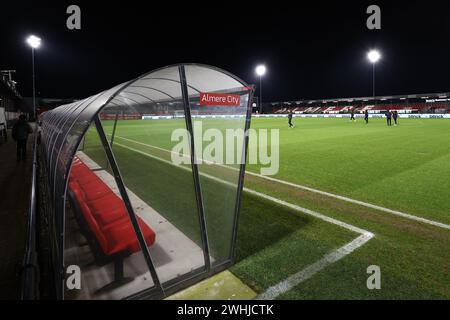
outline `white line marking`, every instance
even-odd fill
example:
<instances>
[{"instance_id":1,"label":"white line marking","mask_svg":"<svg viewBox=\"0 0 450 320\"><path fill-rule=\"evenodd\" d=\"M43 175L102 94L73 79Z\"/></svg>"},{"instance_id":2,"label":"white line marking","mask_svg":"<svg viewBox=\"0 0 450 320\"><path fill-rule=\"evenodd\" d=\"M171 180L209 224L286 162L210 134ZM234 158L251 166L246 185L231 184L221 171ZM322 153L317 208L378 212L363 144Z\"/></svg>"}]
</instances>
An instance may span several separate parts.
<instances>
[{"instance_id":1,"label":"white line marking","mask_svg":"<svg viewBox=\"0 0 450 320\"><path fill-rule=\"evenodd\" d=\"M366 207L380 211L384 212L404 218L420 222L438 227L450 230L450 225L436 221L394 210L369 203L342 196L301 185L270 177L261 175L250 171L246 171L246 175L247 174L263 179L274 182L282 184L295 188L319 194L347 202L360 205ZM118 138L129 141L134 143L153 148L169 153L173 153L173 151L154 146L130 139L118 136L115 137ZM219 164L215 164L228 169L235 170L239 170L225 165ZM214 164L213 163L203 160L206 163Z\"/></svg>"},{"instance_id":2,"label":"white line marking","mask_svg":"<svg viewBox=\"0 0 450 320\"><path fill-rule=\"evenodd\" d=\"M319 213L282 200L259 192L248 188L243 188L244 191L255 196L262 198L281 205L314 217L319 219L339 226L347 229L353 232L360 234L365 234L370 233L368 231L349 224L335 219ZM129 150L143 155L179 168L191 172L191 170L189 167L179 166L174 164L170 161L155 156L119 143L115 143L119 146ZM236 188L236 184L229 182L205 173L201 172L200 175L204 176L210 179Z\"/></svg>"},{"instance_id":3,"label":"white line marking","mask_svg":"<svg viewBox=\"0 0 450 320\"><path fill-rule=\"evenodd\" d=\"M291 276L277 284L269 288L263 293L259 295L254 299L259 300L272 300L292 289L313 276L326 267L340 260L368 242L374 235L370 233L363 234L351 242L331 253L326 255L321 259L305 268L301 271Z\"/></svg>"},{"instance_id":4,"label":"white line marking","mask_svg":"<svg viewBox=\"0 0 450 320\"><path fill-rule=\"evenodd\" d=\"M264 179L286 185L292 187L323 195L334 198L351 203L356 204L376 210L385 212L408 219L417 221L438 227L446 229L450 229L450 225L409 214L376 205L357 200L342 196L327 192L322 191L308 187L269 177L258 174L252 172L246 171L246 173Z\"/></svg>"},{"instance_id":5,"label":"white line marking","mask_svg":"<svg viewBox=\"0 0 450 320\"><path fill-rule=\"evenodd\" d=\"M244 191L253 195L276 203L311 216L324 221L344 228L356 233L360 234L360 236L342 247L328 254L318 261L299 272L289 277L285 280L271 287L264 293L256 297L256 299L263 300L267 300L274 299L278 296L284 293L306 280L310 278L329 265L340 260L365 244L374 237L373 233L357 227L324 215L319 213L284 201L248 188L243 188ZM119 143L115 144L129 150L168 164L181 168L187 171L191 171L188 167L178 166L169 161ZM201 175L218 182L235 187L236 185L205 173L200 173Z\"/></svg>"},{"instance_id":6,"label":"white line marking","mask_svg":"<svg viewBox=\"0 0 450 320\"><path fill-rule=\"evenodd\" d=\"M292 209L314 217L319 219L339 226L349 230L356 233L361 234L369 233L368 231L335 219L319 213L299 206L268 195L252 190L253 189L244 188L244 191L258 197L263 198L270 201Z\"/></svg>"}]
</instances>

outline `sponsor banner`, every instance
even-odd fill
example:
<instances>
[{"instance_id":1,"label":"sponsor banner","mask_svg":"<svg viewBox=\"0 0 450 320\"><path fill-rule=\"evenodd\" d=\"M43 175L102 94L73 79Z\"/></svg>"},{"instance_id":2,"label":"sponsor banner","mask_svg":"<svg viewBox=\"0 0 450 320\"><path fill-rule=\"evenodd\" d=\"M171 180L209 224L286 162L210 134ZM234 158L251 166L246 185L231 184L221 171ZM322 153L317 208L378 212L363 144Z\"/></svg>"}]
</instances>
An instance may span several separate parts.
<instances>
[{"instance_id":1,"label":"sponsor banner","mask_svg":"<svg viewBox=\"0 0 450 320\"><path fill-rule=\"evenodd\" d=\"M406 115L399 115L399 118L408 119L450 119L450 114L410 114ZM350 114L295 114L294 117L299 118L350 118ZM226 119L245 118L247 115L192 115L192 118L197 119ZM173 119L180 118L184 119L184 116L142 116L142 120L156 120ZM252 117L257 118L287 118L288 114L264 114L260 115L259 114L255 115L252 115ZM369 118L385 118L385 114L369 114ZM355 114L355 118L364 118L364 114Z\"/></svg>"},{"instance_id":2,"label":"sponsor banner","mask_svg":"<svg viewBox=\"0 0 450 320\"><path fill-rule=\"evenodd\" d=\"M403 118L404 119L408 118L413 119L450 119L450 114L399 114L399 118ZM350 118L350 114L294 114L293 117L302 118ZM258 118L286 118L289 116L286 114L264 114L262 115L254 115L251 117ZM369 114L369 118L385 118L385 114ZM364 114L355 114L355 118L364 118Z\"/></svg>"},{"instance_id":3,"label":"sponsor banner","mask_svg":"<svg viewBox=\"0 0 450 320\"><path fill-rule=\"evenodd\" d=\"M203 106L240 106L240 95L235 94L231 94L209 93L200 93L200 105Z\"/></svg>"},{"instance_id":4,"label":"sponsor banner","mask_svg":"<svg viewBox=\"0 0 450 320\"><path fill-rule=\"evenodd\" d=\"M229 119L240 118L244 118L247 116L245 115L192 115L192 118L195 119L211 119L211 118L215 119L215 118L219 119L223 119L227 118Z\"/></svg>"},{"instance_id":5,"label":"sponsor banner","mask_svg":"<svg viewBox=\"0 0 450 320\"><path fill-rule=\"evenodd\" d=\"M192 115L191 117L194 119L231 119L242 118L246 118L246 115ZM184 119L184 116L153 116L145 115L147 116L142 116L142 120L158 120L177 119Z\"/></svg>"},{"instance_id":6,"label":"sponsor banner","mask_svg":"<svg viewBox=\"0 0 450 320\"><path fill-rule=\"evenodd\" d=\"M146 115L142 116L142 120L154 120L169 119L173 119L176 117L174 116L144 116ZM181 117L184 118L184 117L185 116Z\"/></svg>"},{"instance_id":7,"label":"sponsor banner","mask_svg":"<svg viewBox=\"0 0 450 320\"><path fill-rule=\"evenodd\" d=\"M405 117L403 118L418 119L450 119L450 114L410 114L402 117Z\"/></svg>"}]
</instances>

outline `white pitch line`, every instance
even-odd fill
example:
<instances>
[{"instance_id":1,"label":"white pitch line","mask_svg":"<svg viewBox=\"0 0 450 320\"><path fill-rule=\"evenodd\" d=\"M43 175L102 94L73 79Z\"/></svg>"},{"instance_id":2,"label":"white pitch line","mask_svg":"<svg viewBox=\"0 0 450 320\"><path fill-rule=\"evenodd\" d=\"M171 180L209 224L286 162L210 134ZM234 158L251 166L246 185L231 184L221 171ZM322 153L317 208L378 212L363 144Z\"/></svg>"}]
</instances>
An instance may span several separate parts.
<instances>
[{"instance_id":1,"label":"white pitch line","mask_svg":"<svg viewBox=\"0 0 450 320\"><path fill-rule=\"evenodd\" d=\"M302 212L306 214L322 220L339 226L347 229L356 233L363 234L368 233L368 231L335 219L319 213L299 206L265 194L259 192L248 188L243 188L244 191L253 195L290 208L294 210ZM180 166L174 164L170 161L147 153L137 149L117 143L115 143L119 146L129 150L157 160L185 170L191 172L190 167ZM232 183L202 172L198 173L212 180L234 187L237 185Z\"/></svg>"},{"instance_id":2,"label":"white pitch line","mask_svg":"<svg viewBox=\"0 0 450 320\"><path fill-rule=\"evenodd\" d=\"M295 274L269 288L263 293L259 295L254 299L259 300L272 300L292 289L315 275L326 267L340 260L368 242L374 235L370 233L363 234L351 242L331 253L326 255L321 259Z\"/></svg>"},{"instance_id":3,"label":"white pitch line","mask_svg":"<svg viewBox=\"0 0 450 320\"><path fill-rule=\"evenodd\" d=\"M341 200L347 202L360 205L366 207L380 211L388 213L408 219L413 220L427 224L446 229L450 229L450 225L445 224L437 221L427 219L395 210L368 203L350 198L319 190L308 187L277 179L246 171L246 173L260 178L286 185L292 187L323 195Z\"/></svg>"},{"instance_id":4,"label":"white pitch line","mask_svg":"<svg viewBox=\"0 0 450 320\"><path fill-rule=\"evenodd\" d=\"M305 186L274 178L266 176L261 175L250 171L246 171L246 175L247 174L263 179L274 182L282 184L295 188L319 194L336 199L366 207L398 216L408 219L435 226L441 228L450 230L450 225L436 221L394 210L380 206L347 197L323 191ZM173 153L173 151L154 146L130 139L118 136L115 137L129 141L134 143L153 148L170 153ZM222 167L233 170L239 170L225 165L219 164L214 164ZM202 160L206 163L211 163L206 160Z\"/></svg>"},{"instance_id":5,"label":"white pitch line","mask_svg":"<svg viewBox=\"0 0 450 320\"><path fill-rule=\"evenodd\" d=\"M365 244L375 236L373 233L357 227L324 215L320 213L304 208L256 191L248 188L243 188L244 191L253 195L273 202L314 217L324 221L344 228L356 233L360 234L360 236L342 247L328 254L318 261L309 266L279 283L267 289L268 290L255 298L259 300L270 300L275 298L298 285L302 282L310 278L326 267L340 260ZM185 170L190 172L189 168L182 166L178 166L169 161L119 143L115 144L129 150ZM227 185L235 186L236 185L205 173L200 173L200 175Z\"/></svg>"},{"instance_id":6,"label":"white pitch line","mask_svg":"<svg viewBox=\"0 0 450 320\"><path fill-rule=\"evenodd\" d=\"M339 226L359 234L365 234L370 233L368 231L330 217L308 209L299 206L277 198L264 194L248 188L244 188L244 191L251 194L289 208L303 213L314 217L319 219Z\"/></svg>"}]
</instances>

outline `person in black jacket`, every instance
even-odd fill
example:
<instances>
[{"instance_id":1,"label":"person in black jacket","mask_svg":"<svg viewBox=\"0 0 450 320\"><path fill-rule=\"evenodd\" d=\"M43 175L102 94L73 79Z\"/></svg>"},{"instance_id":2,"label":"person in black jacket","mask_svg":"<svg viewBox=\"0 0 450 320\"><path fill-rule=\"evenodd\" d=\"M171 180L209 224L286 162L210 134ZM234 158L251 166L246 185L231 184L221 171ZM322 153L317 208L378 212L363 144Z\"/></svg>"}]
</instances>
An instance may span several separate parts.
<instances>
[{"instance_id":1,"label":"person in black jacket","mask_svg":"<svg viewBox=\"0 0 450 320\"><path fill-rule=\"evenodd\" d=\"M0 144L7 141L7 134L6 123L1 123L0 126Z\"/></svg>"},{"instance_id":2,"label":"person in black jacket","mask_svg":"<svg viewBox=\"0 0 450 320\"><path fill-rule=\"evenodd\" d=\"M355 121L356 122L355 114L355 110L353 108L351 111L351 116L350 121Z\"/></svg>"},{"instance_id":3,"label":"person in black jacket","mask_svg":"<svg viewBox=\"0 0 450 320\"><path fill-rule=\"evenodd\" d=\"M289 128L295 128L295 127L292 122L293 114L292 110L289 110L288 117L288 122Z\"/></svg>"},{"instance_id":4,"label":"person in black jacket","mask_svg":"<svg viewBox=\"0 0 450 320\"><path fill-rule=\"evenodd\" d=\"M33 131L31 127L27 121L25 115L20 115L19 119L14 125L12 129L12 138L16 141L17 145L17 161L26 160L26 155L27 143L28 135L32 133Z\"/></svg>"},{"instance_id":5,"label":"person in black jacket","mask_svg":"<svg viewBox=\"0 0 450 320\"><path fill-rule=\"evenodd\" d=\"M392 126L392 112L389 110L388 110L385 115L386 115L387 123L388 126Z\"/></svg>"},{"instance_id":6,"label":"person in black jacket","mask_svg":"<svg viewBox=\"0 0 450 320\"><path fill-rule=\"evenodd\" d=\"M364 119L366 123L367 125L369 121L369 117L368 110L365 110L364 113Z\"/></svg>"},{"instance_id":7,"label":"person in black jacket","mask_svg":"<svg viewBox=\"0 0 450 320\"><path fill-rule=\"evenodd\" d=\"M396 127L398 124L398 112L396 111L393 112L393 117L395 125Z\"/></svg>"}]
</instances>

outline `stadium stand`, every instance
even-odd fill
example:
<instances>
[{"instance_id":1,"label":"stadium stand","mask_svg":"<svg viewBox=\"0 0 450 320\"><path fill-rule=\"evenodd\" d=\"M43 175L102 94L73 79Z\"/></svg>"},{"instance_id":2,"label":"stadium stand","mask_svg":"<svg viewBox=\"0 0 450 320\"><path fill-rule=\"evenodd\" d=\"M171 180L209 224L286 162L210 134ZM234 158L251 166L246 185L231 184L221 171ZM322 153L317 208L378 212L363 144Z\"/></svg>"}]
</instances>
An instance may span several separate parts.
<instances>
[{"instance_id":1,"label":"stadium stand","mask_svg":"<svg viewBox=\"0 0 450 320\"><path fill-rule=\"evenodd\" d=\"M293 102L286 102L272 103L270 112L274 114L286 114L291 110L297 114L338 114L349 113L352 109L357 113L363 113L367 110L370 113L383 113L389 110L396 110L400 113L450 113L450 94L442 94L415 95L405 96L401 96L361 98L351 98L332 100L308 100Z\"/></svg>"}]
</instances>

